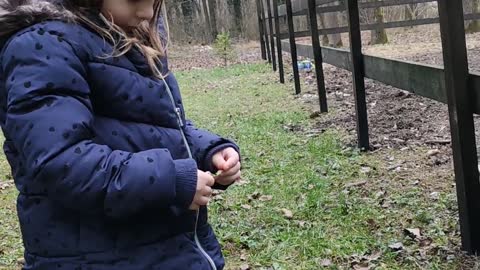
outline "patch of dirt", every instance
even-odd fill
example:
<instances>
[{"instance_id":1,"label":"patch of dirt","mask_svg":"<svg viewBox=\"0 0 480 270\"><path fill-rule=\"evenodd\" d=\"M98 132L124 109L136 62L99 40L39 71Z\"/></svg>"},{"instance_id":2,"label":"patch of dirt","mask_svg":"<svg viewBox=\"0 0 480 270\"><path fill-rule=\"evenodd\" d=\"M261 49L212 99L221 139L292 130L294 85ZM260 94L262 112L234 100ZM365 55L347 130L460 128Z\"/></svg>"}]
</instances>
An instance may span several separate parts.
<instances>
[{"instance_id":1,"label":"patch of dirt","mask_svg":"<svg viewBox=\"0 0 480 270\"><path fill-rule=\"evenodd\" d=\"M426 146L449 149L450 134L447 105L403 91L398 89L372 80L366 79L365 83L366 89L371 144L374 150L388 148L403 149L407 147ZM392 42L388 45L372 46L365 46L364 51L372 55L405 60L428 64L443 65L439 31L438 27L429 26L399 31L389 37ZM352 136L356 136L355 109L351 73L347 71L325 64L324 68L328 103L332 113L324 115L317 120L318 127L341 128L347 130ZM301 73L306 86L299 98L310 105L312 110L318 110L318 98L315 77L313 73ZM467 35L470 70L480 70L480 33ZM480 125L480 120L478 116L474 116L476 125ZM477 131L477 141L480 141L480 133ZM451 156L451 151L444 151L446 155ZM446 163L447 158L442 158L441 163Z\"/></svg>"},{"instance_id":2,"label":"patch of dirt","mask_svg":"<svg viewBox=\"0 0 480 270\"><path fill-rule=\"evenodd\" d=\"M447 106L438 102L411 94L407 92L370 80L366 80L367 101L371 144L374 150L382 148L392 148L401 149L405 147L428 145L444 146L449 144L449 133L448 110ZM356 135L355 108L355 102L350 72L326 65L325 70L327 97L330 109L333 113L326 114L319 117L316 126L323 128L341 128L349 131L352 135ZM313 74L302 74L308 86L298 98L311 105L313 110L318 110L318 97L316 93L316 85Z\"/></svg>"},{"instance_id":3,"label":"patch of dirt","mask_svg":"<svg viewBox=\"0 0 480 270\"><path fill-rule=\"evenodd\" d=\"M170 69L174 71L182 71L196 69L202 69L219 67L223 67L224 63L222 59L216 55L213 47L209 45L190 45L186 46L182 45L172 45L169 50L169 61ZM259 45L255 42L247 42L249 43L233 44L234 60L229 62L228 64L239 64L261 62Z\"/></svg>"},{"instance_id":4,"label":"patch of dirt","mask_svg":"<svg viewBox=\"0 0 480 270\"><path fill-rule=\"evenodd\" d=\"M446 249L450 257L462 258L462 264L467 270L472 265L477 265L478 258L465 256L460 250L460 235L457 221L458 211L456 200L448 111L447 105L371 80L367 79L365 83L366 87L370 139L372 150L369 155L373 156L375 160L380 162L380 175L372 178L367 188L383 194L396 193L409 190L413 187L419 188L424 199L438 199L439 194L448 194L452 196L452 207L432 215L434 220L453 220L454 227L447 222L440 226L448 236L449 244ZM356 132L355 105L351 73L347 71L325 64L324 68L327 96L330 113L326 114L313 113L319 110L318 99L314 72L300 74L304 83L303 93L296 97L307 105L315 118L314 130L333 128L347 131L347 143L354 148L356 144ZM391 43L385 45L369 46L365 44L363 53L378 56L435 65L443 65L440 35L437 25L403 30L398 30L389 36ZM467 45L470 70L474 72L480 71L480 33L467 35ZM474 114L477 143L477 152L480 139L480 117ZM384 198L388 203L388 195ZM293 77L289 72L290 81ZM289 57L285 55L290 65ZM309 40L303 40L306 44Z\"/></svg>"}]
</instances>

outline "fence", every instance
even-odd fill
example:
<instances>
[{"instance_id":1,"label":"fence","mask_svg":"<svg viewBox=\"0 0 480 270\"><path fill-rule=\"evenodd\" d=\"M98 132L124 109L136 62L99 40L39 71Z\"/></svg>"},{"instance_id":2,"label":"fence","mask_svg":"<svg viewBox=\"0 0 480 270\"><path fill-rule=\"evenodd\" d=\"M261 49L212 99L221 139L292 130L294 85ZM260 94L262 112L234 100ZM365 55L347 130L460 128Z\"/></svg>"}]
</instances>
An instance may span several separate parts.
<instances>
[{"instance_id":1,"label":"fence","mask_svg":"<svg viewBox=\"0 0 480 270\"><path fill-rule=\"evenodd\" d=\"M315 59L317 86L321 112L328 111L322 64L327 63L352 72L355 101L358 147L365 150L369 150L369 133L364 79L369 78L435 100L448 104L457 194L463 249L471 253L480 252L480 202L477 198L480 193L480 186L473 114L480 114L480 74L469 73L464 25L465 20L480 19L480 14L464 14L462 1L442 0L433 1L421 0L387 0L371 2L360 2L356 0L347 0L342 4L334 4L340 1L324 0L287 0L285 5L278 5L278 0L257 0L262 58L269 61L276 72L278 59L279 80L284 83L283 50L291 53L296 94L301 93L297 59L298 55ZM444 61L444 67L433 66L366 55L362 54L361 31L382 28L391 28L418 25L440 23ZM359 8L371 8L429 2L438 3L439 18L422 19L407 21L390 22L378 24L360 25ZM347 11L348 27L318 29L317 18L319 13ZM349 32L350 50L320 47L319 35ZM294 32L293 16L308 16L310 30ZM312 45L296 44L296 37L312 36ZM280 33L280 18L286 19L288 26L288 33ZM289 41L281 40L288 37Z\"/></svg>"}]
</instances>

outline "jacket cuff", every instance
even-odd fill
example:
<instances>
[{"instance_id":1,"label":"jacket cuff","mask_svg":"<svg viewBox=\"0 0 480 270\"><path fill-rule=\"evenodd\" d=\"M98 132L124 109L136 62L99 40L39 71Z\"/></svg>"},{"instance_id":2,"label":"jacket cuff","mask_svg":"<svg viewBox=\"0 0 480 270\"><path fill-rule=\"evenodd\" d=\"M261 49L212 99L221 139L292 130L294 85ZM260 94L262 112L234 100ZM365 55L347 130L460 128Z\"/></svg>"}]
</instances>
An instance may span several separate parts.
<instances>
[{"instance_id":1,"label":"jacket cuff","mask_svg":"<svg viewBox=\"0 0 480 270\"><path fill-rule=\"evenodd\" d=\"M204 166L205 170L211 172L212 174L216 174L218 170L213 165L212 160L214 155L218 152L230 147L236 150L240 157L240 152L239 148L236 144L232 143L224 143L213 148L209 151L208 152L205 158L204 162Z\"/></svg>"},{"instance_id":2,"label":"jacket cuff","mask_svg":"<svg viewBox=\"0 0 480 270\"><path fill-rule=\"evenodd\" d=\"M175 201L176 205L188 208L191 204L195 195L196 191L197 183L197 167L196 162L192 159L184 159L180 160L175 160L176 178L176 197Z\"/></svg>"}]
</instances>

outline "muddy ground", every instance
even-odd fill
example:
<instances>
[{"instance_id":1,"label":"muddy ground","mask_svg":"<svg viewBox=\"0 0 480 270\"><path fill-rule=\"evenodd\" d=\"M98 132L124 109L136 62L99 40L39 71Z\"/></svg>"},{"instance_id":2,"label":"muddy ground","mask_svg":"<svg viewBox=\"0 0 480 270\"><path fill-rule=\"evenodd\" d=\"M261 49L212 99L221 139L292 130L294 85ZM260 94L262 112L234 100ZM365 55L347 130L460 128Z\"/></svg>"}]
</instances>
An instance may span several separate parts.
<instances>
[{"instance_id":1,"label":"muddy ground","mask_svg":"<svg viewBox=\"0 0 480 270\"><path fill-rule=\"evenodd\" d=\"M443 194L452 195L454 207L441 213L432 213L435 220L458 218L458 211L455 200L455 186L447 105L425 98L367 79L366 87L371 147L371 151L366 154L375 161L375 168L381 177L370 181L367 188L381 192L389 189L398 192L407 191L414 187L421 189L426 201ZM344 139L346 148L354 148L356 144L355 108L351 74L347 71L325 64L324 68L328 102L330 113L320 115L314 73L302 72L302 93L294 97L305 104L305 108L314 120L314 125L305 131L314 135L329 129L337 129L346 135ZM368 46L368 33L363 33L364 53L377 56L437 65L442 65L442 58L440 34L437 26L423 26L409 29L394 30L389 32L390 44L384 45ZM212 48L207 46L198 46L186 50L173 47L170 54L171 67L175 70L184 70L222 66L222 62L214 53ZM262 62L258 43L252 42L235 46L237 57L232 63L243 63ZM467 42L470 70L474 72L480 72L480 34L468 34ZM449 243L445 248L449 256L462 257L465 255L460 251L460 241L458 221L456 226L443 228L449 239ZM288 54L283 54L286 61L286 78L293 92L293 78ZM480 264L477 258L464 257L465 265L460 269L471 269ZM476 126L477 144L480 145L480 117L474 116ZM298 42L309 43L309 39L303 39ZM348 40L344 37L344 44L348 44Z\"/></svg>"}]
</instances>

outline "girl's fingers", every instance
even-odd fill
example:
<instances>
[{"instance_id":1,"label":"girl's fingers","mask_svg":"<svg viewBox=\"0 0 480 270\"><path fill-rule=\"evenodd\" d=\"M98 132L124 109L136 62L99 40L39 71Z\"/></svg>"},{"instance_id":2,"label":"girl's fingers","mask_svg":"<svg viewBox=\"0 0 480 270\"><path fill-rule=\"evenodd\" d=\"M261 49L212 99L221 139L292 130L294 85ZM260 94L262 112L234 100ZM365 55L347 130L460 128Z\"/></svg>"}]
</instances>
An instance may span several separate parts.
<instances>
[{"instance_id":1,"label":"girl's fingers","mask_svg":"<svg viewBox=\"0 0 480 270\"><path fill-rule=\"evenodd\" d=\"M210 186L206 186L203 190L202 195L205 196L211 196L212 194L212 188Z\"/></svg>"},{"instance_id":2,"label":"girl's fingers","mask_svg":"<svg viewBox=\"0 0 480 270\"><path fill-rule=\"evenodd\" d=\"M222 177L228 177L234 175L239 171L240 171L241 167L241 163L239 161L234 167L229 170L225 171L224 171L217 176Z\"/></svg>"},{"instance_id":3,"label":"girl's fingers","mask_svg":"<svg viewBox=\"0 0 480 270\"><path fill-rule=\"evenodd\" d=\"M223 185L227 185L231 184L241 178L241 171L239 171L234 174L235 175L229 176L223 176L217 179L217 182Z\"/></svg>"},{"instance_id":4,"label":"girl's fingers","mask_svg":"<svg viewBox=\"0 0 480 270\"><path fill-rule=\"evenodd\" d=\"M232 179L232 183L234 181L236 181L241 178L241 171L239 171L233 176L229 178Z\"/></svg>"},{"instance_id":5,"label":"girl's fingers","mask_svg":"<svg viewBox=\"0 0 480 270\"><path fill-rule=\"evenodd\" d=\"M212 161L213 166L218 169L222 169L223 170L225 166L224 167L225 161L225 160L222 154L223 153L218 153L213 156Z\"/></svg>"},{"instance_id":6,"label":"girl's fingers","mask_svg":"<svg viewBox=\"0 0 480 270\"><path fill-rule=\"evenodd\" d=\"M232 148L228 148L224 150L224 156L225 162L223 166L224 166L223 170L229 170L236 165L239 161L239 156L237 152L237 151Z\"/></svg>"},{"instance_id":7,"label":"girl's fingers","mask_svg":"<svg viewBox=\"0 0 480 270\"><path fill-rule=\"evenodd\" d=\"M207 205L210 200L210 198L208 197L203 196L199 198L198 199L198 200L194 203L199 205L202 206Z\"/></svg>"}]
</instances>

